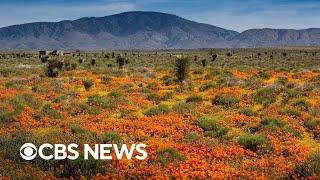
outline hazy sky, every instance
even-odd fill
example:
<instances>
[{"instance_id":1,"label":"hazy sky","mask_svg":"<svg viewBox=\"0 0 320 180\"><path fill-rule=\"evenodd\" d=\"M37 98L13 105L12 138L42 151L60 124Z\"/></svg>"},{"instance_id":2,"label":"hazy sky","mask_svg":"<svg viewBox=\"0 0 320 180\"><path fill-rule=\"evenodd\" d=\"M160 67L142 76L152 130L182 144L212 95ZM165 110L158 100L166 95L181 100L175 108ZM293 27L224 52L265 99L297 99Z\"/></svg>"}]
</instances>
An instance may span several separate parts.
<instances>
[{"instance_id":1,"label":"hazy sky","mask_svg":"<svg viewBox=\"0 0 320 180\"><path fill-rule=\"evenodd\" d=\"M250 0L246 1L240 0L119 0L68 0L0 0L0 27L17 24L40 21L50 21L71 20L83 17L90 17L94 16L99 17L127 11L156 11L174 14L189 19L218 26L229 29L235 30L240 32L250 28L261 28L265 27L272 28L290 28L299 29L315 27L320 29L320 0L270 0L266 1L262 0Z\"/></svg>"}]
</instances>

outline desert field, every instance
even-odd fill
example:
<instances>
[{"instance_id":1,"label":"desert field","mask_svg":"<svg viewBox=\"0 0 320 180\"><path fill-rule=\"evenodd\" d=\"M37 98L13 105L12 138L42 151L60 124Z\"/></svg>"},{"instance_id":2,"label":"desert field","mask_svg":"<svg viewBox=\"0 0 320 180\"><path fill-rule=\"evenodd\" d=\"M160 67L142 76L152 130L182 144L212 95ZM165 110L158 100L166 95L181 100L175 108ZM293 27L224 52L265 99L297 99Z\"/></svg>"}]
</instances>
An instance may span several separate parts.
<instances>
[{"instance_id":1,"label":"desert field","mask_svg":"<svg viewBox=\"0 0 320 180\"><path fill-rule=\"evenodd\" d=\"M240 49L212 49L165 51L105 51L83 52L61 56L47 55L39 56L38 52L0 52L0 162L0 178L11 179L141 179L320 179L320 50L316 48L300 48ZM99 144L103 143L130 144L145 143L148 156L146 160L92 160L44 160L37 158L31 161L24 161L19 154L20 146L26 142L31 142L37 145L45 143L80 144Z\"/></svg>"}]
</instances>

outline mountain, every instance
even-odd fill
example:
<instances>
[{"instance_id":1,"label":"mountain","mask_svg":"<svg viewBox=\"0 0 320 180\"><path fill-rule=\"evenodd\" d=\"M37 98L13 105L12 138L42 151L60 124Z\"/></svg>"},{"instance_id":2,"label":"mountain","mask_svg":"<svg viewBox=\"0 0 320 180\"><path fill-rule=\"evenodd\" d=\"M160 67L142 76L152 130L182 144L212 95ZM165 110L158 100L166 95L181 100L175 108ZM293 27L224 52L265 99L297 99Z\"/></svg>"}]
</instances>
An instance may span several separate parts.
<instances>
[{"instance_id":1,"label":"mountain","mask_svg":"<svg viewBox=\"0 0 320 180\"><path fill-rule=\"evenodd\" d=\"M153 12L127 12L110 16L83 18L72 21L50 22L40 22L17 25L0 28L0 49L5 50L25 50L48 49L147 49L202 48L235 47L260 47L284 45L320 45L320 29L292 30L278 29L253 29L245 31L241 33L206 24L199 23L181 18L177 16L163 13Z\"/></svg>"},{"instance_id":2,"label":"mountain","mask_svg":"<svg viewBox=\"0 0 320 180\"><path fill-rule=\"evenodd\" d=\"M232 38L232 42L234 47L262 47L281 46L304 45L309 46L320 45L320 28L313 28L301 30L287 29L273 29L265 28L263 29L253 29L247 30L239 34Z\"/></svg>"}]
</instances>

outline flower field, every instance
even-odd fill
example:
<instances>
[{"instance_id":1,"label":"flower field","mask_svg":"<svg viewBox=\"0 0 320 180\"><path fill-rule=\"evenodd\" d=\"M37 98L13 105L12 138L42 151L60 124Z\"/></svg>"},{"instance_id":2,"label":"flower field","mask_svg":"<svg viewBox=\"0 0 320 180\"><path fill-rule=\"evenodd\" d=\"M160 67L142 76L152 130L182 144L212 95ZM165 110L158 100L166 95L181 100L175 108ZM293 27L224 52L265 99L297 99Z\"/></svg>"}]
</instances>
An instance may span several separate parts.
<instances>
[{"instance_id":1,"label":"flower field","mask_svg":"<svg viewBox=\"0 0 320 180\"><path fill-rule=\"evenodd\" d=\"M100 179L276 179L320 179L320 54L317 49L300 49L228 49L150 52L85 52L78 56L39 57L35 52L19 53L3 52L0 56L0 178L31 179L87 178ZM101 143L131 144L144 143L149 157L145 160L76 160L56 160L48 161L37 158L27 162L20 158L19 149L24 142L31 142L35 144L52 143L102 144ZM61 67L50 69L54 62L61 62ZM184 57L185 61L179 62L177 55ZM117 57L120 53L123 59Z\"/></svg>"}]
</instances>

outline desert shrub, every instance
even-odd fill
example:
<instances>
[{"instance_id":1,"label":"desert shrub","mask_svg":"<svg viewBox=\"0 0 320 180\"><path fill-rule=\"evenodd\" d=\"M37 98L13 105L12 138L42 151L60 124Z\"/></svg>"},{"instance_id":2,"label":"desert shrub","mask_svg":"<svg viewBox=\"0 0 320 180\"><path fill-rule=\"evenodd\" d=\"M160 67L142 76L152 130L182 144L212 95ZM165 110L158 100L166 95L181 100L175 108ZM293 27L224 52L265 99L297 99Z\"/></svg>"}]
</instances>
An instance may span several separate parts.
<instances>
[{"instance_id":1,"label":"desert shrub","mask_svg":"<svg viewBox=\"0 0 320 180\"><path fill-rule=\"evenodd\" d=\"M163 84L167 86L172 85L176 82L176 79L167 75L166 75L161 79L163 80Z\"/></svg>"},{"instance_id":2,"label":"desert shrub","mask_svg":"<svg viewBox=\"0 0 320 180\"><path fill-rule=\"evenodd\" d=\"M187 157L181 154L178 150L171 148L167 148L160 150L156 151L156 162L158 162L165 166L166 166L171 163L178 163L179 161L183 161L187 160Z\"/></svg>"},{"instance_id":3,"label":"desert shrub","mask_svg":"<svg viewBox=\"0 0 320 180\"><path fill-rule=\"evenodd\" d=\"M247 116L255 116L258 114L256 112L249 108L242 108L244 109L240 109L238 112L241 114L243 114Z\"/></svg>"},{"instance_id":4,"label":"desert shrub","mask_svg":"<svg viewBox=\"0 0 320 180\"><path fill-rule=\"evenodd\" d=\"M230 108L236 106L240 101L240 100L234 97L229 96L225 95L219 95L215 96L212 100L212 104L215 105L221 105L225 107L226 108Z\"/></svg>"},{"instance_id":5,"label":"desert shrub","mask_svg":"<svg viewBox=\"0 0 320 180\"><path fill-rule=\"evenodd\" d=\"M153 116L163 114L168 114L170 112L170 108L167 105L163 104L159 104L158 106L154 107L153 107L149 109L144 112L144 115L149 116Z\"/></svg>"},{"instance_id":6,"label":"desert shrub","mask_svg":"<svg viewBox=\"0 0 320 180\"><path fill-rule=\"evenodd\" d=\"M101 78L102 83L108 85L106 84L110 84L110 83L112 80L113 79L109 76L105 75L104 74Z\"/></svg>"},{"instance_id":7,"label":"desert shrub","mask_svg":"<svg viewBox=\"0 0 320 180\"><path fill-rule=\"evenodd\" d=\"M253 95L254 100L258 103L262 104L263 106L267 106L275 102L276 102L277 92L274 88L269 87L265 87L267 88L258 89Z\"/></svg>"},{"instance_id":8,"label":"desert shrub","mask_svg":"<svg viewBox=\"0 0 320 180\"><path fill-rule=\"evenodd\" d=\"M107 131L107 133L106 131L102 137L103 143L112 144L116 144L120 145L124 143L124 141L120 134L116 132L112 131Z\"/></svg>"},{"instance_id":9,"label":"desert shrub","mask_svg":"<svg viewBox=\"0 0 320 180\"><path fill-rule=\"evenodd\" d=\"M261 72L258 72L255 76L259 78L266 79L267 80L271 78L271 75L268 73L263 71L259 71Z\"/></svg>"},{"instance_id":10,"label":"desert shrub","mask_svg":"<svg viewBox=\"0 0 320 180\"><path fill-rule=\"evenodd\" d=\"M298 99L294 104L294 106L301 108L301 110L308 110L309 108L309 104L305 101L307 100L302 99Z\"/></svg>"},{"instance_id":11,"label":"desert shrub","mask_svg":"<svg viewBox=\"0 0 320 180\"><path fill-rule=\"evenodd\" d=\"M174 96L172 91L168 92L164 93L166 94L160 99L164 101L165 101L173 98Z\"/></svg>"},{"instance_id":12,"label":"desert shrub","mask_svg":"<svg viewBox=\"0 0 320 180\"><path fill-rule=\"evenodd\" d=\"M156 103L157 104L159 104L161 102L161 98L158 94L154 93L150 94L147 96L147 99Z\"/></svg>"},{"instance_id":13,"label":"desert shrub","mask_svg":"<svg viewBox=\"0 0 320 180\"><path fill-rule=\"evenodd\" d=\"M63 62L56 59L50 59L48 62L46 70L46 72L45 72L48 77L57 77L62 69L63 67Z\"/></svg>"},{"instance_id":14,"label":"desert shrub","mask_svg":"<svg viewBox=\"0 0 320 180\"><path fill-rule=\"evenodd\" d=\"M176 59L175 68L175 75L179 82L181 82L185 81L188 76L189 69L190 65L190 59L186 57L182 58L178 58Z\"/></svg>"},{"instance_id":15,"label":"desert shrub","mask_svg":"<svg viewBox=\"0 0 320 180\"><path fill-rule=\"evenodd\" d=\"M3 123L7 123L12 121L13 119L21 114L24 108L24 106L28 106L34 108L39 108L41 105L40 101L39 101L31 95L29 94L21 94L5 102L5 103L2 108L0 105L0 122ZM10 106L14 109L12 110L8 110L7 107Z\"/></svg>"},{"instance_id":16,"label":"desert shrub","mask_svg":"<svg viewBox=\"0 0 320 180\"><path fill-rule=\"evenodd\" d=\"M245 85L244 86L251 89L256 89L262 87L262 80L256 77L252 77L250 78L245 81Z\"/></svg>"},{"instance_id":17,"label":"desert shrub","mask_svg":"<svg viewBox=\"0 0 320 180\"><path fill-rule=\"evenodd\" d=\"M239 144L247 149L250 149L252 151L257 151L261 148L266 144L266 140L265 137L258 135L248 134L244 134L238 138L238 142Z\"/></svg>"},{"instance_id":18,"label":"desert shrub","mask_svg":"<svg viewBox=\"0 0 320 180\"><path fill-rule=\"evenodd\" d=\"M172 108L173 111L179 114L188 115L192 115L196 114L196 108L195 104L191 103L179 102L181 103L174 104Z\"/></svg>"},{"instance_id":19,"label":"desert shrub","mask_svg":"<svg viewBox=\"0 0 320 180\"><path fill-rule=\"evenodd\" d=\"M48 61L49 57L50 56L40 56L40 59L42 63L44 63Z\"/></svg>"},{"instance_id":20,"label":"desert shrub","mask_svg":"<svg viewBox=\"0 0 320 180\"><path fill-rule=\"evenodd\" d=\"M197 125L203 129L204 131L204 135L206 136L218 138L222 138L224 136L228 133L228 129L219 124L218 123L217 121L219 117L201 117L201 118L197 120Z\"/></svg>"},{"instance_id":21,"label":"desert shrub","mask_svg":"<svg viewBox=\"0 0 320 180\"><path fill-rule=\"evenodd\" d=\"M14 134L13 132L12 138L8 138L4 136L0 136L1 151L6 159L8 159L12 160L14 164L18 164L22 162L23 160L20 155L19 152L20 146L27 142L30 142L30 138L29 137L26 133L22 132L15 132Z\"/></svg>"},{"instance_id":22,"label":"desert shrub","mask_svg":"<svg viewBox=\"0 0 320 180\"><path fill-rule=\"evenodd\" d=\"M55 173L57 177L65 179L71 178L79 179L83 178L90 179L95 175L99 173L104 175L108 170L105 161L99 160L94 159L92 156L89 156L88 160L85 160L82 153L80 153L80 157L78 159L74 160L57 161L54 165L55 168L59 170ZM65 167L61 169L60 167Z\"/></svg>"},{"instance_id":23,"label":"desert shrub","mask_svg":"<svg viewBox=\"0 0 320 180\"><path fill-rule=\"evenodd\" d=\"M150 83L145 87L152 90L157 90L158 88L158 84L156 82L152 82Z\"/></svg>"},{"instance_id":24,"label":"desert shrub","mask_svg":"<svg viewBox=\"0 0 320 180\"><path fill-rule=\"evenodd\" d=\"M277 79L277 83L281 84L282 85L286 85L288 81L289 80L285 77L280 77Z\"/></svg>"},{"instance_id":25,"label":"desert shrub","mask_svg":"<svg viewBox=\"0 0 320 180\"><path fill-rule=\"evenodd\" d=\"M280 108L280 113L284 115L286 115L294 117L298 117L302 114L301 113L300 111L288 108L282 108L281 110Z\"/></svg>"},{"instance_id":26,"label":"desert shrub","mask_svg":"<svg viewBox=\"0 0 320 180\"><path fill-rule=\"evenodd\" d=\"M188 132L185 136L185 137L187 143L192 144L196 142L199 138L199 135L195 132Z\"/></svg>"},{"instance_id":27,"label":"desert shrub","mask_svg":"<svg viewBox=\"0 0 320 180\"><path fill-rule=\"evenodd\" d=\"M216 84L212 82L207 82L209 83L206 83L200 86L199 90L202 92L206 91L210 89L212 89L216 87Z\"/></svg>"},{"instance_id":28,"label":"desert shrub","mask_svg":"<svg viewBox=\"0 0 320 180\"><path fill-rule=\"evenodd\" d=\"M318 128L320 128L320 120L311 120L309 119L304 121L304 126L308 128L310 130L314 130Z\"/></svg>"},{"instance_id":29,"label":"desert shrub","mask_svg":"<svg viewBox=\"0 0 320 180\"><path fill-rule=\"evenodd\" d=\"M319 177L320 171L320 152L318 149L315 153L311 154L303 164L297 165L294 170L293 174L291 174L292 177L299 178L308 178L308 177L312 179L311 177Z\"/></svg>"},{"instance_id":30,"label":"desert shrub","mask_svg":"<svg viewBox=\"0 0 320 180\"><path fill-rule=\"evenodd\" d=\"M61 114L56 110L52 108L51 108L49 104L47 104L43 106L41 110L43 114L48 116L54 119L58 119L61 118Z\"/></svg>"},{"instance_id":31,"label":"desert shrub","mask_svg":"<svg viewBox=\"0 0 320 180\"><path fill-rule=\"evenodd\" d=\"M192 102L198 103L203 101L203 98L200 96L194 95L190 95L192 96L189 96L186 100L187 103Z\"/></svg>"},{"instance_id":32,"label":"desert shrub","mask_svg":"<svg viewBox=\"0 0 320 180\"><path fill-rule=\"evenodd\" d=\"M71 70L76 70L77 66L77 64L76 63L72 63L71 66Z\"/></svg>"},{"instance_id":33,"label":"desert shrub","mask_svg":"<svg viewBox=\"0 0 320 180\"><path fill-rule=\"evenodd\" d=\"M194 68L193 74L195 74L200 75L204 73L204 69L196 68L195 70Z\"/></svg>"},{"instance_id":34,"label":"desert shrub","mask_svg":"<svg viewBox=\"0 0 320 180\"><path fill-rule=\"evenodd\" d=\"M93 81L89 79L87 79L83 81L83 84L86 90L87 91L91 90L90 89L93 85Z\"/></svg>"}]
</instances>

